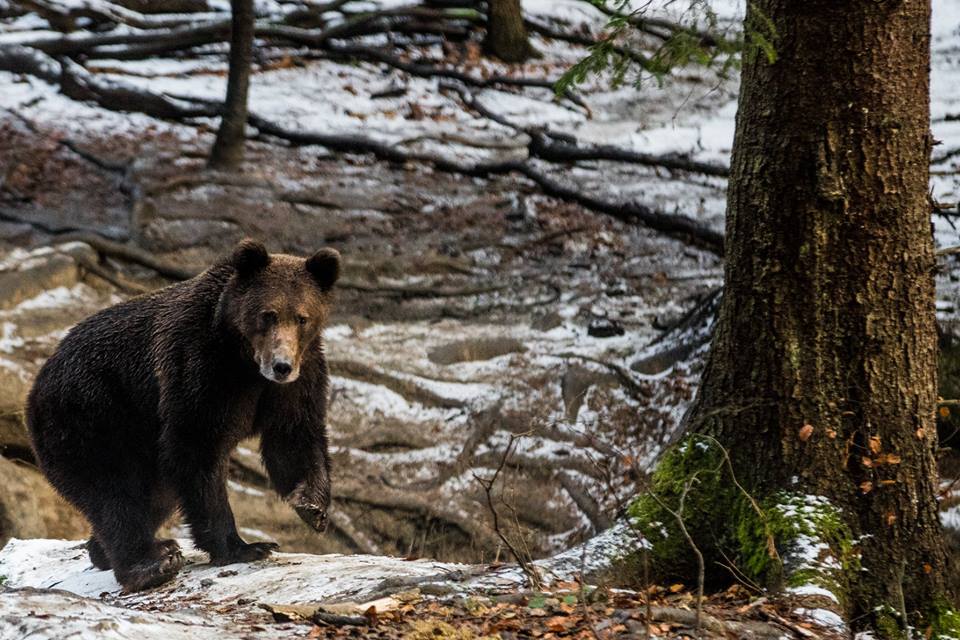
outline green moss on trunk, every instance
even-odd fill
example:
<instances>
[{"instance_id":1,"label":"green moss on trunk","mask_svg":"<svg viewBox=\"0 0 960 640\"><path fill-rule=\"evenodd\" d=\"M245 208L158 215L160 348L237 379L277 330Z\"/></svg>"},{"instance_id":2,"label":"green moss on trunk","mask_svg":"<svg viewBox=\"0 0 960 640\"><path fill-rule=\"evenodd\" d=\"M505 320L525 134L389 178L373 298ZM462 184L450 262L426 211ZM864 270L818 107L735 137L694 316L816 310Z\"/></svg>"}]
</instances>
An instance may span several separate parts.
<instances>
[{"instance_id":1,"label":"green moss on trunk","mask_svg":"<svg viewBox=\"0 0 960 640\"><path fill-rule=\"evenodd\" d=\"M659 577L693 581L697 574L696 560L676 518L683 497L683 523L700 551L708 558L724 559L746 577L775 591L787 586L817 585L834 593L842 603L850 583L861 569L853 537L840 512L826 498L781 492L768 496L751 496L735 482L722 449L710 437L691 435L664 454L653 476L651 489L638 497L628 510L634 524L649 543L652 566ZM721 584L732 580L731 570L713 562L707 564L705 577L708 583Z\"/></svg>"}]
</instances>

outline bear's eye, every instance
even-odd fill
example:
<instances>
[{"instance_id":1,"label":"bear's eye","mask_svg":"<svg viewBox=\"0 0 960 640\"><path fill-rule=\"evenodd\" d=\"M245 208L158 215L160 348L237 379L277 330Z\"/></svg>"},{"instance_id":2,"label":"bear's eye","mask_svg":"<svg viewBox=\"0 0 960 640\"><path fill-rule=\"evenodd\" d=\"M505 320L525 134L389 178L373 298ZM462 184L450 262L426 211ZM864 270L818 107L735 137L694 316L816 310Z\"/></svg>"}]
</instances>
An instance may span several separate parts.
<instances>
[{"instance_id":1,"label":"bear's eye","mask_svg":"<svg viewBox=\"0 0 960 640\"><path fill-rule=\"evenodd\" d=\"M308 322L308 318L306 316L300 315L296 318L300 326L306 326Z\"/></svg>"},{"instance_id":2,"label":"bear's eye","mask_svg":"<svg viewBox=\"0 0 960 640\"><path fill-rule=\"evenodd\" d=\"M261 315L261 320L264 325L270 325L276 322L278 318L278 314L274 311L264 311Z\"/></svg>"}]
</instances>

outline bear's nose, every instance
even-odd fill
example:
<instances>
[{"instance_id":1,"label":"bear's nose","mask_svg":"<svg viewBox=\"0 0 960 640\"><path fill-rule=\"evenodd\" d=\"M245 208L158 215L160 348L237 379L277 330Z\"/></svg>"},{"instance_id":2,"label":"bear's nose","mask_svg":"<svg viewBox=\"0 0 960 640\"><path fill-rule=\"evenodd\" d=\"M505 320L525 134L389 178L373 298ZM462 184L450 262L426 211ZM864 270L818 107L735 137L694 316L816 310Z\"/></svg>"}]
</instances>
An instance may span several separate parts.
<instances>
[{"instance_id":1,"label":"bear's nose","mask_svg":"<svg viewBox=\"0 0 960 640\"><path fill-rule=\"evenodd\" d=\"M273 365L273 371L277 378L281 379L286 378L290 374L292 370L292 366L288 363L284 362L278 362Z\"/></svg>"}]
</instances>

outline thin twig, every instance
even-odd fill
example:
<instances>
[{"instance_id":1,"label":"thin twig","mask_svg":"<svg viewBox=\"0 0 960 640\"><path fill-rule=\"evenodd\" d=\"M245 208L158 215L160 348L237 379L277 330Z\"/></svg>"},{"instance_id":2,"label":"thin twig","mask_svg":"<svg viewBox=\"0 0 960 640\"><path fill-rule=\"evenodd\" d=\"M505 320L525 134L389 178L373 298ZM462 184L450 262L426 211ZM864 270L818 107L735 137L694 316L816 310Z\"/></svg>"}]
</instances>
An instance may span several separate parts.
<instances>
[{"instance_id":1,"label":"thin twig","mask_svg":"<svg viewBox=\"0 0 960 640\"><path fill-rule=\"evenodd\" d=\"M506 463L512 448L518 438L516 434L511 434L503 455L500 460L499 464L490 480L486 481L473 472L473 477L484 490L488 507L492 515L494 532L515 558L533 590L542 592L543 584L536 566L529 562L525 554L520 553L500 528L499 515L493 501L492 492L495 484Z\"/></svg>"},{"instance_id":2,"label":"thin twig","mask_svg":"<svg viewBox=\"0 0 960 640\"><path fill-rule=\"evenodd\" d=\"M701 619L705 577L705 564L703 555L686 526L683 517L683 512L686 498L691 488L698 480L698 472L696 472L684 483L684 487L679 499L678 509L675 511L669 507L652 490L648 492L660 506L674 517L684 536L696 557L698 565L698 575L695 617L695 632L698 638L701 636Z\"/></svg>"}]
</instances>

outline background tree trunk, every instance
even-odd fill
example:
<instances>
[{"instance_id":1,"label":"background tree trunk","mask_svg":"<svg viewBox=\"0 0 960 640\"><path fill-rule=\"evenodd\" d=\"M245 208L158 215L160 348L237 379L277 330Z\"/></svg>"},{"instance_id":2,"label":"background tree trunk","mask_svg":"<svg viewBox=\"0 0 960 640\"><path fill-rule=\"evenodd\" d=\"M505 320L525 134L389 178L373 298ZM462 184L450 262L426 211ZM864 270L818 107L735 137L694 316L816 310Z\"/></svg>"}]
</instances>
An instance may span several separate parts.
<instances>
[{"instance_id":1,"label":"background tree trunk","mask_svg":"<svg viewBox=\"0 0 960 640\"><path fill-rule=\"evenodd\" d=\"M691 431L713 437L729 452L736 477L763 505L785 495L827 497L854 544L845 588L847 613L870 625L879 605L899 614L902 595L908 610L930 620L931 608L945 602L946 561L936 503L936 349L934 256L928 196L929 122L929 0L836 3L832 0L759 0L747 6L746 33L766 28L777 57L772 63L760 47L745 51L727 205L725 289L714 341L699 393L688 418ZM744 537L744 530L731 531L730 510L702 521L700 545L709 549ZM766 566L766 579L776 572L772 562ZM666 488L662 472L655 486ZM697 516L695 500L688 516Z\"/></svg>"},{"instance_id":2,"label":"background tree trunk","mask_svg":"<svg viewBox=\"0 0 960 640\"><path fill-rule=\"evenodd\" d=\"M253 0L231 0L231 21L232 25L229 60L229 70L227 92L221 122L212 151L209 164L212 169L233 170L239 167L243 159L249 80L253 54L254 30L254 13Z\"/></svg>"},{"instance_id":3,"label":"background tree trunk","mask_svg":"<svg viewBox=\"0 0 960 640\"><path fill-rule=\"evenodd\" d=\"M484 45L487 52L499 58L505 62L512 63L524 62L537 53L529 41L529 36L523 21L523 17L520 0L488 0L488 12L487 33Z\"/></svg>"}]
</instances>

